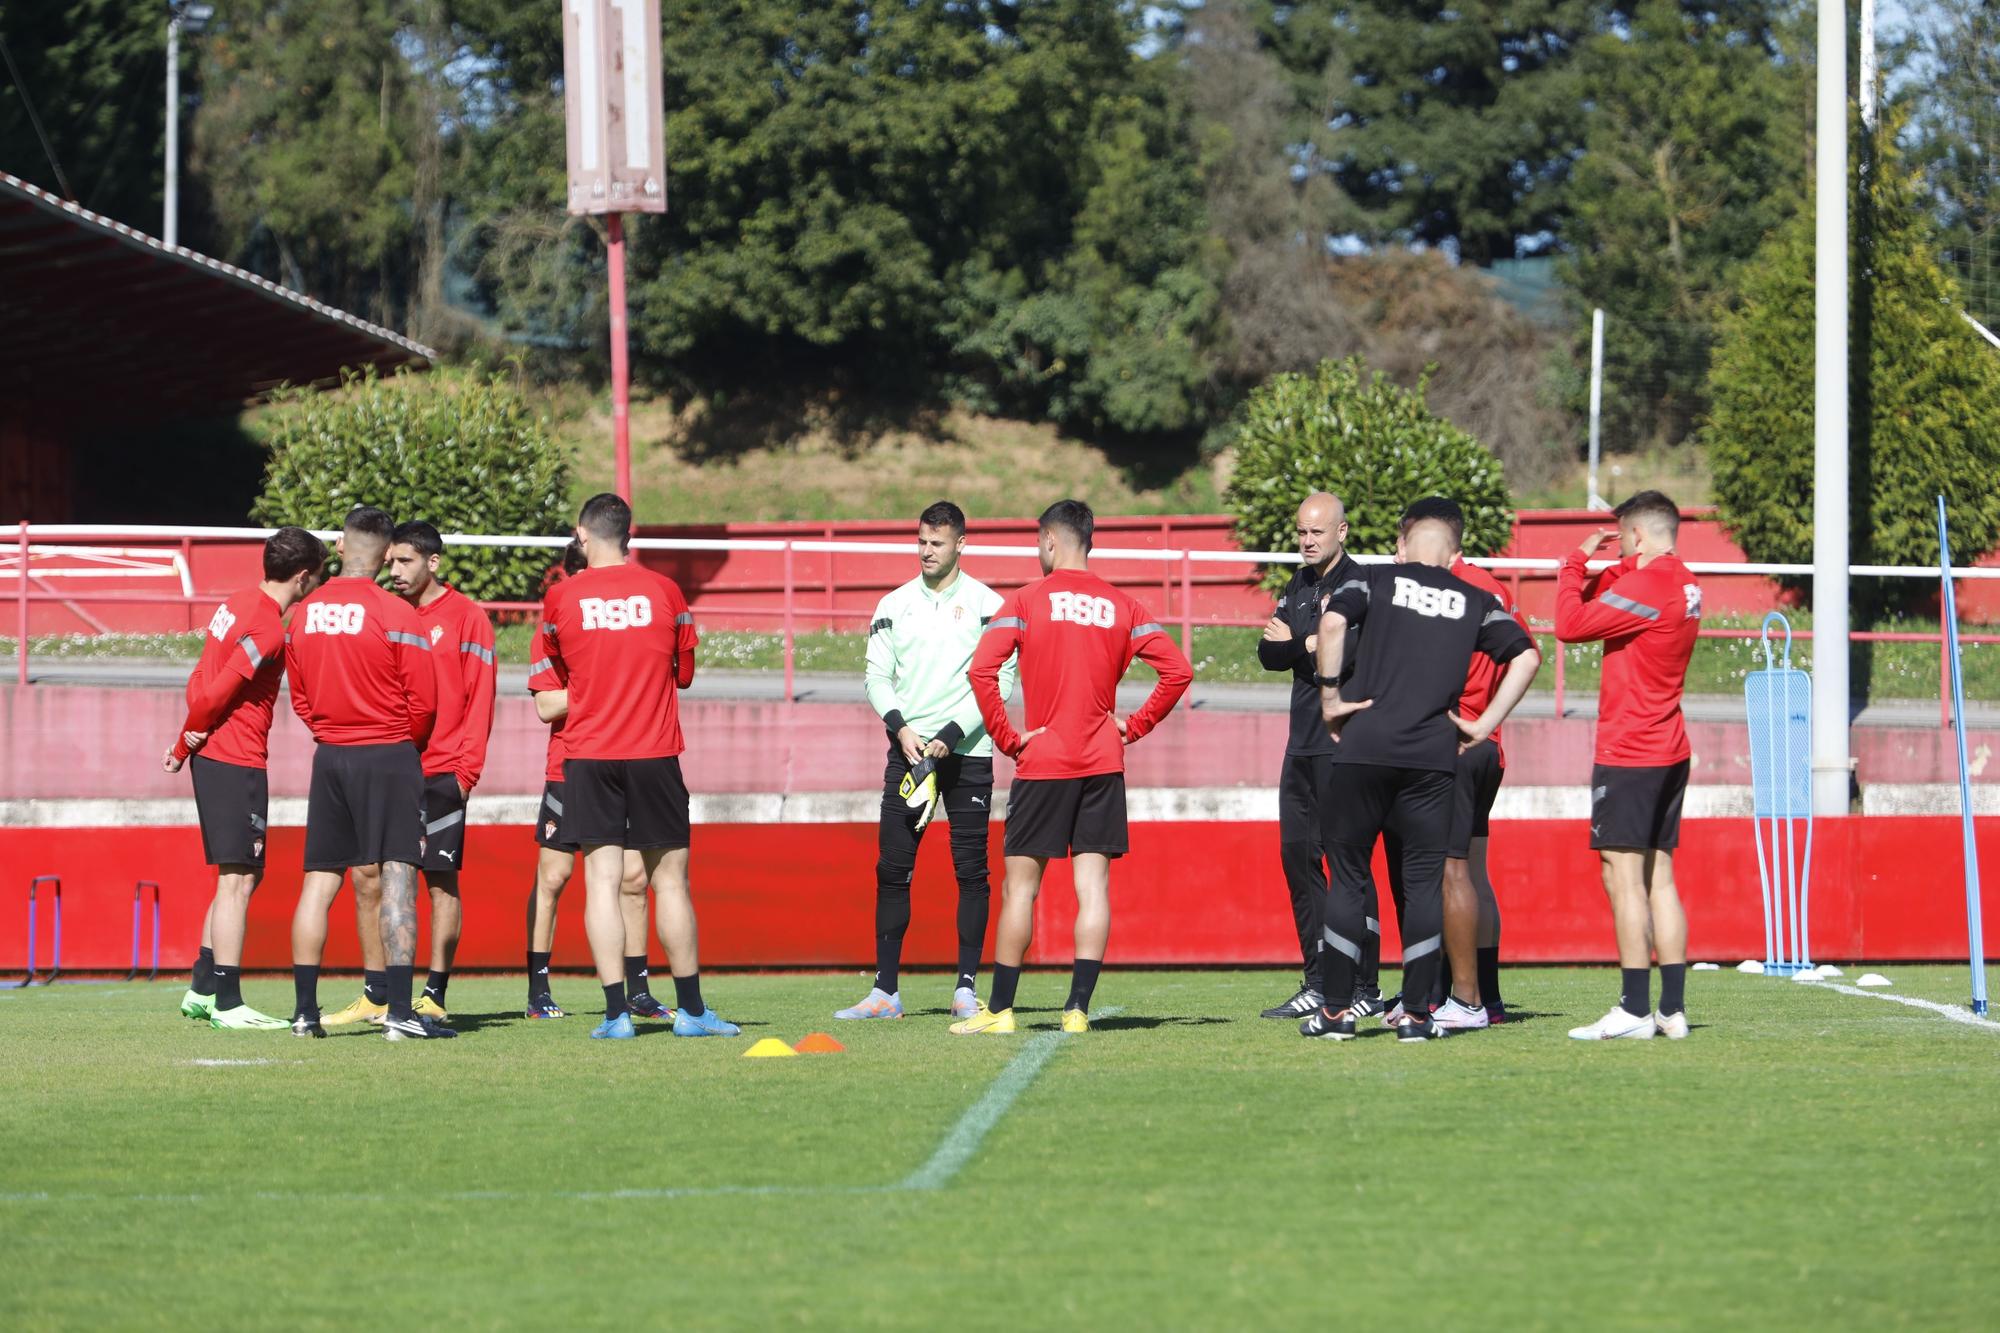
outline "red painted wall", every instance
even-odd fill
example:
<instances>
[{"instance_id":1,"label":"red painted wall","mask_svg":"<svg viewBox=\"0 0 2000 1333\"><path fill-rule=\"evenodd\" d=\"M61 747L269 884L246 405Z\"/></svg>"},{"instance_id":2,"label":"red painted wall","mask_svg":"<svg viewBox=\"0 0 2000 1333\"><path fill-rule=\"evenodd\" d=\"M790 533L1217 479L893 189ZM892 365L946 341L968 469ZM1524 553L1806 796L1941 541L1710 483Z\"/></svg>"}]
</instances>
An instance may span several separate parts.
<instances>
[{"instance_id":1,"label":"red painted wall","mask_svg":"<svg viewBox=\"0 0 2000 1333\"><path fill-rule=\"evenodd\" d=\"M862 966L872 961L873 826L789 824L773 826L703 825L695 833L694 878L705 967ZM1114 923L1108 960L1124 964L1287 964L1296 960L1272 825L1245 823L1140 823L1133 826L1133 854L1114 869ZM132 883L143 876L164 883L163 966L178 970L191 964L211 881L193 829L1 829L0 969L19 969L26 961L25 885L30 874L56 873L65 880L65 969L122 972L130 963ZM1944 817L1874 817L1821 820L1817 827L1811 942L1814 955L1837 961L1962 958L1966 949L1958 821ZM1520 962L1606 962L1613 957L1610 923L1581 823L1514 821L1495 826L1491 869L1505 911L1505 956ZM1692 820L1686 824L1678 874L1691 919L1694 958L1728 963L1762 954L1762 910L1748 828L1741 820ZM526 827L470 829L462 968L522 968L522 917L536 850ZM289 962L288 921L296 895L302 831L288 827L271 833L272 872L253 903L246 961L253 968L283 968ZM949 964L954 953L951 872L943 840L932 838L920 858L908 958L918 964ZM1033 962L1066 961L1074 902L1063 866L1055 865L1039 907ZM2000 819L1979 820L1988 938L2000 941ZM580 882L574 881L562 904L556 960L565 967L586 967ZM358 967L349 900L336 904L329 966ZM39 954L46 968L51 923L45 906ZM996 897L1001 874L995 835L994 880Z\"/></svg>"}]
</instances>

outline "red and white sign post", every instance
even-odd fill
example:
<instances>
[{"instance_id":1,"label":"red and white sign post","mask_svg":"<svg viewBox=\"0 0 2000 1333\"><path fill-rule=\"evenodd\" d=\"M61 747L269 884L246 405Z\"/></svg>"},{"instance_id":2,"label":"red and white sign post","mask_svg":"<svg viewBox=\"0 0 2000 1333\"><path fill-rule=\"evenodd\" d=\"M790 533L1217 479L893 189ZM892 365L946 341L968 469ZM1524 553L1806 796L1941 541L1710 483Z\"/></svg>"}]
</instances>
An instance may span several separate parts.
<instances>
[{"instance_id":1,"label":"red and white sign post","mask_svg":"<svg viewBox=\"0 0 2000 1333\"><path fill-rule=\"evenodd\" d=\"M666 211L660 0L564 0L564 49L569 212L575 215L608 214L608 267L616 492L629 502L632 496L629 430L629 382L623 214Z\"/></svg>"}]
</instances>

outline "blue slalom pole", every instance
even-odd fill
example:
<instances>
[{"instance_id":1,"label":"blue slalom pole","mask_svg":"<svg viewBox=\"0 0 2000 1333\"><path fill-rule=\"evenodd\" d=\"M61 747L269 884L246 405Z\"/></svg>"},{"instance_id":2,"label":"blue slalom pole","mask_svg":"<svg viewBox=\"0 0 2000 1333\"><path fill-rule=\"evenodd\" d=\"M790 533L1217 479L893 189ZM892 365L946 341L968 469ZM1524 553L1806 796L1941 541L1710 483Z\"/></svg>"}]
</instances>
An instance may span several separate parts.
<instances>
[{"instance_id":1,"label":"blue slalom pole","mask_svg":"<svg viewBox=\"0 0 2000 1333\"><path fill-rule=\"evenodd\" d=\"M1947 643L1943 646L1949 657L1961 800L1962 833L1973 1012L1984 1016L1988 1009L1981 900L1965 726L1961 654L1956 613L1945 497L1941 494L1937 497L1943 606L1947 628Z\"/></svg>"}]
</instances>

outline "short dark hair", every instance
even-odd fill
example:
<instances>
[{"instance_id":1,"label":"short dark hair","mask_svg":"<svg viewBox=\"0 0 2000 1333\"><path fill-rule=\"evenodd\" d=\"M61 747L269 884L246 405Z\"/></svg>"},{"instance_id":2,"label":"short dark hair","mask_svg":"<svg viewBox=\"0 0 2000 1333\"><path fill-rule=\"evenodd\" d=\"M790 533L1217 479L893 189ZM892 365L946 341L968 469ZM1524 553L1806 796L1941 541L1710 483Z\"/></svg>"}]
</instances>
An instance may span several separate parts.
<instances>
[{"instance_id":1,"label":"short dark hair","mask_svg":"<svg viewBox=\"0 0 2000 1333\"><path fill-rule=\"evenodd\" d=\"M573 539L563 549L560 568L564 577L573 576L583 571L587 565L587 558L580 543Z\"/></svg>"},{"instance_id":2,"label":"short dark hair","mask_svg":"<svg viewBox=\"0 0 2000 1333\"><path fill-rule=\"evenodd\" d=\"M350 510L343 521L343 532L345 536L367 538L386 546L392 540L395 527L394 519L382 509L362 504Z\"/></svg>"},{"instance_id":3,"label":"short dark hair","mask_svg":"<svg viewBox=\"0 0 2000 1333\"><path fill-rule=\"evenodd\" d=\"M413 520L399 524L394 528L391 539L391 545L409 545L425 557L441 555L444 548L441 536L435 526L425 521Z\"/></svg>"},{"instance_id":4,"label":"short dark hair","mask_svg":"<svg viewBox=\"0 0 2000 1333\"><path fill-rule=\"evenodd\" d=\"M1087 503L1075 499L1063 499L1045 508L1038 521L1038 529L1059 528L1069 533L1079 541L1085 551L1091 549L1094 531L1094 513Z\"/></svg>"},{"instance_id":5,"label":"short dark hair","mask_svg":"<svg viewBox=\"0 0 2000 1333\"><path fill-rule=\"evenodd\" d=\"M1636 493L1615 507L1612 513L1618 519L1663 526L1669 533L1677 535L1680 518L1679 509L1667 495L1657 490L1647 490Z\"/></svg>"},{"instance_id":6,"label":"short dark hair","mask_svg":"<svg viewBox=\"0 0 2000 1333\"><path fill-rule=\"evenodd\" d=\"M324 569L327 558L326 547L319 537L301 527L287 526L278 529L265 541L262 558L264 579L274 582L288 580L302 571L318 572Z\"/></svg>"},{"instance_id":7,"label":"short dark hair","mask_svg":"<svg viewBox=\"0 0 2000 1333\"><path fill-rule=\"evenodd\" d=\"M964 536L967 524L966 516L960 507L948 500L939 500L928 506L919 517L919 525L932 528L949 527L958 536Z\"/></svg>"},{"instance_id":8,"label":"short dark hair","mask_svg":"<svg viewBox=\"0 0 2000 1333\"><path fill-rule=\"evenodd\" d=\"M580 511L578 525L600 539L618 541L621 550L628 546L632 525L632 511L629 504L617 494L607 492L595 494L585 501Z\"/></svg>"},{"instance_id":9,"label":"short dark hair","mask_svg":"<svg viewBox=\"0 0 2000 1333\"><path fill-rule=\"evenodd\" d=\"M1427 520L1443 522L1450 528L1455 544L1462 547L1465 521L1462 509L1456 501L1444 496L1431 496L1413 502L1403 511L1398 531L1405 534L1417 522Z\"/></svg>"}]
</instances>

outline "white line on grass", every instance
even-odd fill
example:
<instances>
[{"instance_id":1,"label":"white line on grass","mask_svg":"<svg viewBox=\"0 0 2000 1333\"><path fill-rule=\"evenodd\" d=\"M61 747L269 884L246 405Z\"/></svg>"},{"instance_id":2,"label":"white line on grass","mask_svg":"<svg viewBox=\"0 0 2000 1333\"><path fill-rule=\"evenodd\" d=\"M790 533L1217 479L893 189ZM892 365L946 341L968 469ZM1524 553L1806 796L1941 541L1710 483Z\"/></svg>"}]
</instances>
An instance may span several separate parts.
<instances>
[{"instance_id":1,"label":"white line on grass","mask_svg":"<svg viewBox=\"0 0 2000 1333\"><path fill-rule=\"evenodd\" d=\"M1820 982L1815 984L1845 994L1888 1001L1932 1012L1958 1023L1977 1027L2000 1028L2000 1023L1973 1013L1967 1008L1939 1003L1914 997L1869 990L1838 983Z\"/></svg>"},{"instance_id":2,"label":"white line on grass","mask_svg":"<svg viewBox=\"0 0 2000 1333\"><path fill-rule=\"evenodd\" d=\"M185 1063L199 1067L243 1067L282 1064L298 1065L305 1063L301 1060L283 1060L268 1058L233 1059L221 1058L193 1058Z\"/></svg>"},{"instance_id":3,"label":"white line on grass","mask_svg":"<svg viewBox=\"0 0 2000 1333\"><path fill-rule=\"evenodd\" d=\"M903 1190L934 1190L942 1188L975 1157L984 1139L1051 1060L1067 1035L1059 1031L1042 1033L1030 1039L990 1085L984 1096L964 1113L929 1159L896 1187ZM1116 1007L1102 1010L1095 1016L1102 1019L1123 1011Z\"/></svg>"}]
</instances>

